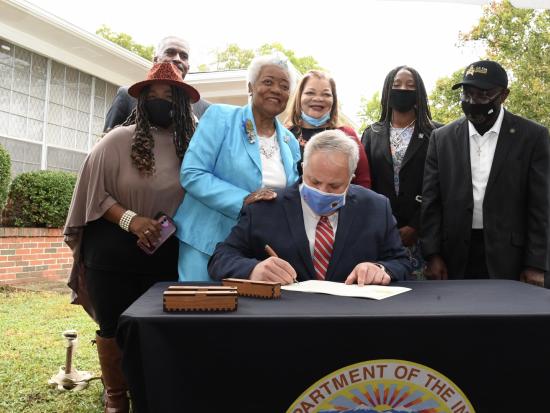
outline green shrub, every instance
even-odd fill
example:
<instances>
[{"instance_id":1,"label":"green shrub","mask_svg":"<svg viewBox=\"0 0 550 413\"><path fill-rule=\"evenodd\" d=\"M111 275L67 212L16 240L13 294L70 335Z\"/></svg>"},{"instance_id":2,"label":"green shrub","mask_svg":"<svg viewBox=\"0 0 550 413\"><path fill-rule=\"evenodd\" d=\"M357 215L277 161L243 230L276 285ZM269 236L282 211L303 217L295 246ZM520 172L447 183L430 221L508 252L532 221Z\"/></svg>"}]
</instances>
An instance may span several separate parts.
<instances>
[{"instance_id":1,"label":"green shrub","mask_svg":"<svg viewBox=\"0 0 550 413\"><path fill-rule=\"evenodd\" d=\"M11 161L9 153L0 144L0 213L5 205L7 200L10 181L11 175Z\"/></svg>"},{"instance_id":2,"label":"green shrub","mask_svg":"<svg viewBox=\"0 0 550 413\"><path fill-rule=\"evenodd\" d=\"M13 179L9 195L9 202L11 210L9 214L12 225L20 227L62 227L66 219L76 181L76 177L73 173L53 171L34 171L20 174Z\"/></svg>"}]
</instances>

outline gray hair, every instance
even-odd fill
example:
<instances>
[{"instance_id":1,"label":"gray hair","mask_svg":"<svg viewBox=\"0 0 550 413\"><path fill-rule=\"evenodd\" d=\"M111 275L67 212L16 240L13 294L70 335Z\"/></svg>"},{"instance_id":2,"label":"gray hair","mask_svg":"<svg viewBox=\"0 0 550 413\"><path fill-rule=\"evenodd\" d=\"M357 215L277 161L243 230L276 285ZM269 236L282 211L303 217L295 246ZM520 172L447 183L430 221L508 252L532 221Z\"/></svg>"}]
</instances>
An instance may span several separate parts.
<instances>
[{"instance_id":1,"label":"gray hair","mask_svg":"<svg viewBox=\"0 0 550 413\"><path fill-rule=\"evenodd\" d=\"M357 142L341 130L335 129L321 132L313 136L307 143L304 148L303 163L305 168L312 153L320 151L325 152L339 152L347 155L348 159L349 173L350 177L354 174L359 160L359 151Z\"/></svg>"},{"instance_id":2,"label":"gray hair","mask_svg":"<svg viewBox=\"0 0 550 413\"><path fill-rule=\"evenodd\" d=\"M185 40L177 36L176 36L170 35L172 36L167 36L160 40L156 48L154 53L154 57L160 57L162 54L164 50L166 43L167 43L174 40L179 42L183 44L188 52L189 52L189 43Z\"/></svg>"},{"instance_id":3,"label":"gray hair","mask_svg":"<svg viewBox=\"0 0 550 413\"><path fill-rule=\"evenodd\" d=\"M293 91L296 81L295 69L285 54L278 51L276 51L269 55L263 55L254 57L248 68L247 79L247 83L253 85L256 81L263 67L269 65L275 65L287 72L289 79L290 87L290 91Z\"/></svg>"}]
</instances>

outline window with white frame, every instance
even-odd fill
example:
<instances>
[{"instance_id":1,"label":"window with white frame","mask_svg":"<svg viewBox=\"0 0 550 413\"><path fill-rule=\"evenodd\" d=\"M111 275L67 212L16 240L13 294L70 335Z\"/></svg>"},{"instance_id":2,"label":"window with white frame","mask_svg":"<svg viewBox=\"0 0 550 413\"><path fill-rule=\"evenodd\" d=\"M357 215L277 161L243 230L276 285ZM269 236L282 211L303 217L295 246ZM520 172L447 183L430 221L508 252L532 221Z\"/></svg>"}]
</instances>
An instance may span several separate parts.
<instances>
[{"instance_id":1,"label":"window with white frame","mask_svg":"<svg viewBox=\"0 0 550 413\"><path fill-rule=\"evenodd\" d=\"M117 86L68 66L39 55L0 38L0 142L9 152L12 158L12 175L27 171L41 169L48 169L78 171L87 153L100 136L102 132L105 115L116 93Z\"/></svg>"}]
</instances>

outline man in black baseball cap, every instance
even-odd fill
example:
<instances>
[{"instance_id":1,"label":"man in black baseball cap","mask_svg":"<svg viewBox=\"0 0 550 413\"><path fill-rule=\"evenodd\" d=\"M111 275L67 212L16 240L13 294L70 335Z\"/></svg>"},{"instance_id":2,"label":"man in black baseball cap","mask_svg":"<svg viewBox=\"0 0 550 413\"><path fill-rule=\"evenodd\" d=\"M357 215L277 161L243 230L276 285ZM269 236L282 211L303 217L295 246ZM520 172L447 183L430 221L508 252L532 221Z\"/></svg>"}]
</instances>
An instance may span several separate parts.
<instances>
[{"instance_id":1,"label":"man in black baseball cap","mask_svg":"<svg viewBox=\"0 0 550 413\"><path fill-rule=\"evenodd\" d=\"M519 280L541 286L545 284L545 274L549 269L548 253L550 249L550 138L548 129L534 122L506 111L502 106L509 93L507 72L497 62L485 60L467 65L462 80L452 88L462 87L460 101L465 117L433 131L429 143L424 176L422 211L422 250L428 262L427 276L434 279L481 278L502 278Z\"/></svg>"},{"instance_id":2,"label":"man in black baseball cap","mask_svg":"<svg viewBox=\"0 0 550 413\"><path fill-rule=\"evenodd\" d=\"M506 72L502 66L496 62L486 60L482 60L471 64L465 69L462 82L456 84L452 87L453 91L462 85L461 106L465 115L480 135L484 135L495 123L500 113L501 107L509 93L508 84L508 78Z\"/></svg>"}]
</instances>

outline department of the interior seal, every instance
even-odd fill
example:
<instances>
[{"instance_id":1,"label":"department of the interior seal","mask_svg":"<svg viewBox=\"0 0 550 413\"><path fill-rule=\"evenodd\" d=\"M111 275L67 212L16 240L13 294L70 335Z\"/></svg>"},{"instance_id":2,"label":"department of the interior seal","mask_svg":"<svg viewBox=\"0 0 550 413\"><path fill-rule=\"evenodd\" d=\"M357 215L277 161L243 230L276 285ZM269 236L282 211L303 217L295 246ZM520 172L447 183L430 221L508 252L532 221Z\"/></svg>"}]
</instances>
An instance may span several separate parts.
<instances>
[{"instance_id":1,"label":"department of the interior seal","mask_svg":"<svg viewBox=\"0 0 550 413\"><path fill-rule=\"evenodd\" d=\"M462 391L450 380L436 371L426 366L408 361L389 359L381 359L362 362L345 367L322 378L301 394L286 413L343 413L347 412L360 413L408 413L412 412L425 413L475 413L474 409Z\"/></svg>"}]
</instances>

